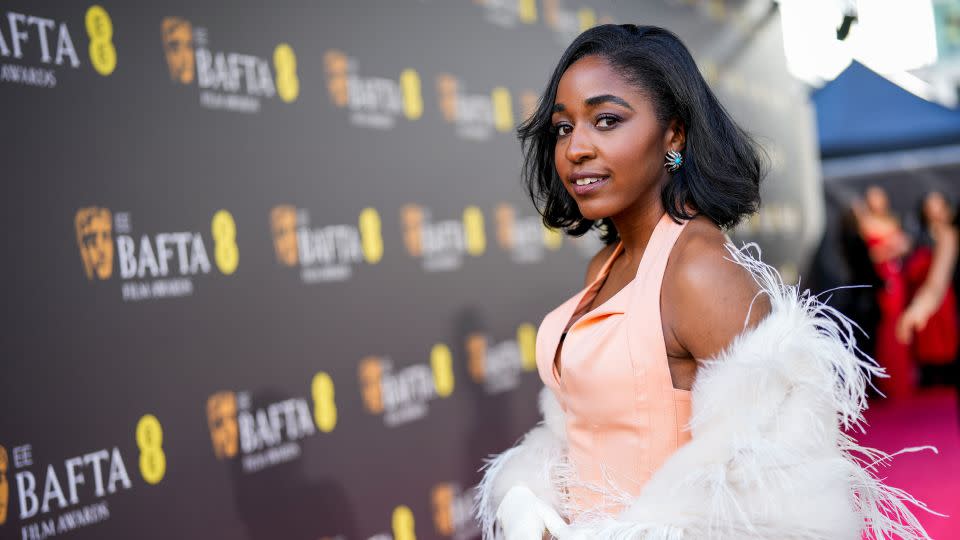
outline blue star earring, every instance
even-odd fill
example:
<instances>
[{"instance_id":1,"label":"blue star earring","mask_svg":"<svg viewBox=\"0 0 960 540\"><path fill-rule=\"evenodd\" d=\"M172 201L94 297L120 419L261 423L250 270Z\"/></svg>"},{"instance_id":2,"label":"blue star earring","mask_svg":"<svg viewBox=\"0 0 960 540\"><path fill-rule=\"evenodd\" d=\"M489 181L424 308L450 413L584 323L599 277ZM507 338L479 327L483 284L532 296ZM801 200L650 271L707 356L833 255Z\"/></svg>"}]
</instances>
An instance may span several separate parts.
<instances>
[{"instance_id":1,"label":"blue star earring","mask_svg":"<svg viewBox=\"0 0 960 540\"><path fill-rule=\"evenodd\" d=\"M664 166L668 171L672 173L678 170L682 164L683 160L682 155L678 152L674 150L670 150L666 153Z\"/></svg>"}]
</instances>

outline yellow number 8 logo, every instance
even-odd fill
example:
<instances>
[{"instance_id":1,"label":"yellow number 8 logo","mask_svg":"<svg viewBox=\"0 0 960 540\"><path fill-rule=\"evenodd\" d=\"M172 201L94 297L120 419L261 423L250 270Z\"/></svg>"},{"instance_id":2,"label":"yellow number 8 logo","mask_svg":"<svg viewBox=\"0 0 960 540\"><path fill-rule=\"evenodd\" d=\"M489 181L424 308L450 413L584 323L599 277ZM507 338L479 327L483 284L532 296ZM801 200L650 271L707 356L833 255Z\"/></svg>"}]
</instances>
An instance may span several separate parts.
<instances>
[{"instance_id":1,"label":"yellow number 8 logo","mask_svg":"<svg viewBox=\"0 0 960 540\"><path fill-rule=\"evenodd\" d=\"M139 468L144 481L151 485L159 483L165 475L166 463L166 457L162 449L163 433L159 420L153 414L145 414L138 422L136 426L135 435L137 445L140 450Z\"/></svg>"},{"instance_id":2,"label":"yellow number 8 logo","mask_svg":"<svg viewBox=\"0 0 960 540\"><path fill-rule=\"evenodd\" d=\"M445 344L439 343L431 348L430 358L430 362L433 374L435 389L439 397L447 397L453 392L455 384L453 369L453 361L450 349Z\"/></svg>"},{"instance_id":3,"label":"yellow number 8 logo","mask_svg":"<svg viewBox=\"0 0 960 540\"><path fill-rule=\"evenodd\" d=\"M412 69L406 69L400 75L399 82L402 94L403 110L406 117L411 120L416 120L422 115L423 109L423 103L421 87L421 81L418 73Z\"/></svg>"},{"instance_id":4,"label":"yellow number 8 logo","mask_svg":"<svg viewBox=\"0 0 960 540\"><path fill-rule=\"evenodd\" d=\"M497 130L503 132L510 132L513 128L513 122L512 100L509 90L503 87L497 87L492 90L491 98L494 116L494 125Z\"/></svg>"},{"instance_id":5,"label":"yellow number 8 logo","mask_svg":"<svg viewBox=\"0 0 960 540\"><path fill-rule=\"evenodd\" d=\"M537 15L536 0L520 0L518 8L519 17L522 22L528 24L536 23Z\"/></svg>"},{"instance_id":6,"label":"yellow number 8 logo","mask_svg":"<svg viewBox=\"0 0 960 540\"><path fill-rule=\"evenodd\" d=\"M278 93L281 99L287 103L291 103L297 99L299 92L299 81L296 71L297 66L295 53L290 45L285 43L281 43L275 48L273 57L276 74L276 84Z\"/></svg>"},{"instance_id":7,"label":"yellow number 8 logo","mask_svg":"<svg viewBox=\"0 0 960 540\"><path fill-rule=\"evenodd\" d=\"M335 428L337 421L337 410L334 398L334 384L330 376L324 372L319 372L313 378L311 384L311 394L314 401L314 419L317 426L320 431L326 433L330 432Z\"/></svg>"},{"instance_id":8,"label":"yellow number 8 logo","mask_svg":"<svg viewBox=\"0 0 960 540\"><path fill-rule=\"evenodd\" d=\"M469 254L475 256L482 255L485 250L485 239L484 220L482 212L477 206L467 206L463 213L463 224L465 236L466 249Z\"/></svg>"},{"instance_id":9,"label":"yellow number 8 logo","mask_svg":"<svg viewBox=\"0 0 960 540\"><path fill-rule=\"evenodd\" d=\"M410 508L404 505L400 505L395 508L392 514L392 525L394 540L416 540L415 525L414 516Z\"/></svg>"},{"instance_id":10,"label":"yellow number 8 logo","mask_svg":"<svg viewBox=\"0 0 960 540\"><path fill-rule=\"evenodd\" d=\"M375 264L381 260L383 253L383 244L381 230L381 220L377 211L373 208L368 207L362 210L359 217L359 229L361 237L361 245L363 254L366 261L371 264Z\"/></svg>"},{"instance_id":11,"label":"yellow number 8 logo","mask_svg":"<svg viewBox=\"0 0 960 540\"><path fill-rule=\"evenodd\" d=\"M117 55L115 47L112 42L113 32L112 20L106 10L98 5L94 5L87 9L85 17L85 26L90 39L89 52L91 63L96 71L103 76L108 76L114 71L117 61Z\"/></svg>"},{"instance_id":12,"label":"yellow number 8 logo","mask_svg":"<svg viewBox=\"0 0 960 540\"><path fill-rule=\"evenodd\" d=\"M546 247L551 250L556 250L560 248L562 243L562 235L560 231L556 229L550 228L543 224L543 240Z\"/></svg>"},{"instance_id":13,"label":"yellow number 8 logo","mask_svg":"<svg viewBox=\"0 0 960 540\"><path fill-rule=\"evenodd\" d=\"M535 353L536 341L536 330L532 324L528 323L522 323L517 329L517 341L521 356L521 360L522 368L526 371L531 371L536 369L536 357Z\"/></svg>"},{"instance_id":14,"label":"yellow number 8 logo","mask_svg":"<svg viewBox=\"0 0 960 540\"><path fill-rule=\"evenodd\" d=\"M236 225L232 214L226 210L220 210L214 214L211 224L211 230L215 245L214 255L216 264L222 274L229 275L236 270L239 260L239 251L236 241Z\"/></svg>"}]
</instances>

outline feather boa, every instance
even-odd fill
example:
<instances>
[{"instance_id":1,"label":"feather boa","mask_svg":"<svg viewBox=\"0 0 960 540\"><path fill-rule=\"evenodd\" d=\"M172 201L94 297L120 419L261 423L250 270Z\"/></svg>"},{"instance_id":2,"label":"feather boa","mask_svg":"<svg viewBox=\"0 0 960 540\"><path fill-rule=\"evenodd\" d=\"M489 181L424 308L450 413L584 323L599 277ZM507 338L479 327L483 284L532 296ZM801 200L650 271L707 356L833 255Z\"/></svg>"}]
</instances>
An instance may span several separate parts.
<instances>
[{"instance_id":1,"label":"feather boa","mask_svg":"<svg viewBox=\"0 0 960 540\"><path fill-rule=\"evenodd\" d=\"M777 271L750 253L751 244L739 250L727 244L732 260L750 271L771 304L771 313L754 328L746 330L715 358L701 362L692 392L691 440L667 460L636 497L607 492L625 503L625 510L614 516L588 513L570 525L576 537L624 540L767 539L827 540L874 538L930 539L905 502L930 510L903 491L886 485L876 476L876 467L893 456L859 445L848 433L863 430L863 412L867 406L865 391L870 377L885 377L882 368L856 348L853 322L806 291L784 285ZM544 419L514 447L486 461L476 495L476 510L485 540L504 538L494 514L508 488L522 482L549 504L564 514L566 487L577 481L564 457L566 445L563 412L551 392L544 387L539 400Z\"/></svg>"}]
</instances>

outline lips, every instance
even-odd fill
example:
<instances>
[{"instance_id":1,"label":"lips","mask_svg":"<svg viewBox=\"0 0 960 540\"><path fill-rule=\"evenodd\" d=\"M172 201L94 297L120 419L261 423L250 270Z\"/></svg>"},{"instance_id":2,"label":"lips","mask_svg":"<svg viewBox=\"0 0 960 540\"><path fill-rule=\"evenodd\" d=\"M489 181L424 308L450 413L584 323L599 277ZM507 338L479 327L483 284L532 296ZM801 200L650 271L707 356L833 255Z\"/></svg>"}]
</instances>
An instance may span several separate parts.
<instances>
[{"instance_id":1,"label":"lips","mask_svg":"<svg viewBox=\"0 0 960 540\"><path fill-rule=\"evenodd\" d=\"M597 173L578 173L570 176L569 180L574 191L578 195L583 195L594 191L605 185L609 180L609 176Z\"/></svg>"}]
</instances>

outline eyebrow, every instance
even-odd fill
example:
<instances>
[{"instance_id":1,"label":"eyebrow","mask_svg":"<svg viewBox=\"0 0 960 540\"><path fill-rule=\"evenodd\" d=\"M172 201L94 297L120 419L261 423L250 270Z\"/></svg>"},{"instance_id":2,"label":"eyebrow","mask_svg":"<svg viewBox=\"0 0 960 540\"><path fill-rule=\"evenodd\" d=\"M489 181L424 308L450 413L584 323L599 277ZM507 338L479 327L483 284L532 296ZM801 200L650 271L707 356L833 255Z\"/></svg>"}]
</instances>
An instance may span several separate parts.
<instances>
[{"instance_id":1,"label":"eyebrow","mask_svg":"<svg viewBox=\"0 0 960 540\"><path fill-rule=\"evenodd\" d=\"M621 98L610 94L604 94L602 95L594 96L586 99L585 104L589 107L593 107L605 103L614 103L633 111L634 109L628 102ZM553 106L552 112L562 112L567 108L562 103L558 103Z\"/></svg>"}]
</instances>

